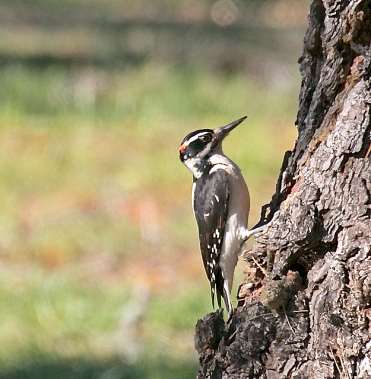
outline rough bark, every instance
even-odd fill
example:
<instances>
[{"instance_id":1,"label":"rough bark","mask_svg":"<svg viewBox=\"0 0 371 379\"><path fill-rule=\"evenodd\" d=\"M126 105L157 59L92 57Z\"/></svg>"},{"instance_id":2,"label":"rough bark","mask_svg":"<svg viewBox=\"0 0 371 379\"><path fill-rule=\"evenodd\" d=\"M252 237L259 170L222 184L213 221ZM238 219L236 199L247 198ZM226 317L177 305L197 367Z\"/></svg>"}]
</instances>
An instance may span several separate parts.
<instances>
[{"instance_id":1,"label":"rough bark","mask_svg":"<svg viewBox=\"0 0 371 379\"><path fill-rule=\"evenodd\" d=\"M309 26L305 37L303 54L299 61L302 78L297 119L298 137L293 151L286 153L272 201L264 210L260 224L267 224L265 232L259 235L254 246L243 254L247 263L245 283L239 289L239 306L235 314L225 323L220 312L208 315L196 325L195 345L200 357L199 379L208 378L371 378L371 156L370 152L371 60L371 0L312 0L309 17Z\"/></svg>"}]
</instances>

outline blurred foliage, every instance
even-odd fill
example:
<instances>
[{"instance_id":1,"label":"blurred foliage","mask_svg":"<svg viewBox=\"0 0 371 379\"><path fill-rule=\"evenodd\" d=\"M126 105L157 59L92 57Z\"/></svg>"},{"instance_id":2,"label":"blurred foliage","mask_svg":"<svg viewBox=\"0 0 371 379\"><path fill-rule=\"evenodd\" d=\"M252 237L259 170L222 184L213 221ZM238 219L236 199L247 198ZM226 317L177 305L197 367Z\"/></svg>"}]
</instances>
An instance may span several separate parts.
<instances>
[{"instance_id":1,"label":"blurred foliage","mask_svg":"<svg viewBox=\"0 0 371 379\"><path fill-rule=\"evenodd\" d=\"M300 81L296 64L304 33L308 1L170 1L66 0L10 1L0 0L0 194L3 200L0 218L0 378L192 378L197 370L197 357L193 347L193 328L198 318L211 311L208 285L199 257L196 227L190 206L191 174L179 163L177 148L184 135L197 128L211 128L225 124L244 115L249 117L225 142L225 151L240 165L250 189L252 201L250 228L259 220L261 206L270 201L285 150L292 149L296 135L294 124L298 89ZM236 284L243 280L243 262L239 262Z\"/></svg>"}]
</instances>

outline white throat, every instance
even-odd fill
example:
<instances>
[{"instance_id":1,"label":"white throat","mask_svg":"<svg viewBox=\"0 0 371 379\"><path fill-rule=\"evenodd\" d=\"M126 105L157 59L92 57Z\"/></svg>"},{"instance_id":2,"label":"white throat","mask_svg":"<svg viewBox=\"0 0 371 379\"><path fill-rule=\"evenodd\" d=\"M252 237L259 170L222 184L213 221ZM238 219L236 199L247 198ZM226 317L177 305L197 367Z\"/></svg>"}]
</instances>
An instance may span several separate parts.
<instances>
[{"instance_id":1,"label":"white throat","mask_svg":"<svg viewBox=\"0 0 371 379\"><path fill-rule=\"evenodd\" d=\"M188 159L184 161L184 163L191 172L196 179L200 178L203 172L203 168L202 161L201 162L200 158L188 158Z\"/></svg>"}]
</instances>

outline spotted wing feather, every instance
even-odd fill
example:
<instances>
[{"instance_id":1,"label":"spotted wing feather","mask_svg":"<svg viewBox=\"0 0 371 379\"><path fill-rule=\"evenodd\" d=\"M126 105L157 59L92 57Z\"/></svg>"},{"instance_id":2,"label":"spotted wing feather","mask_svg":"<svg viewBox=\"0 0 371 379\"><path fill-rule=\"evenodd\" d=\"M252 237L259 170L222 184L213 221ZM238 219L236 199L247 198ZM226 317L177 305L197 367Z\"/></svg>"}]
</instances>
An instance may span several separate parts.
<instances>
[{"instance_id":1,"label":"spotted wing feather","mask_svg":"<svg viewBox=\"0 0 371 379\"><path fill-rule=\"evenodd\" d=\"M218 306L221 307L221 299L224 289L224 279L219 263L223 240L228 209L227 205L229 193L227 175L223 170L217 170L203 176L195 181L194 194L194 205L195 215L199 231L200 248L203 262L207 277L210 281L212 305L214 306L215 290L216 292Z\"/></svg>"}]
</instances>

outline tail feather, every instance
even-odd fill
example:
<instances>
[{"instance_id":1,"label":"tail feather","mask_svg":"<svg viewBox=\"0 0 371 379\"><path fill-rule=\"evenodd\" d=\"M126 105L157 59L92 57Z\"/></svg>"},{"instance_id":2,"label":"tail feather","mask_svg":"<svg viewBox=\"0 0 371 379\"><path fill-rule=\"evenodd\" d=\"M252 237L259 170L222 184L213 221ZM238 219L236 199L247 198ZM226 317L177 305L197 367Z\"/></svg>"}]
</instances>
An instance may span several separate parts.
<instances>
[{"instance_id":1,"label":"tail feather","mask_svg":"<svg viewBox=\"0 0 371 379\"><path fill-rule=\"evenodd\" d=\"M231 301L230 292L229 293L228 283L224 278L221 269L219 269L216 276L215 286L211 288L211 296L213 308L214 308L214 303L215 291L216 289L216 296L218 305L218 309L222 307L222 304L221 299L223 298L228 314L229 312L230 314L233 309Z\"/></svg>"}]
</instances>

